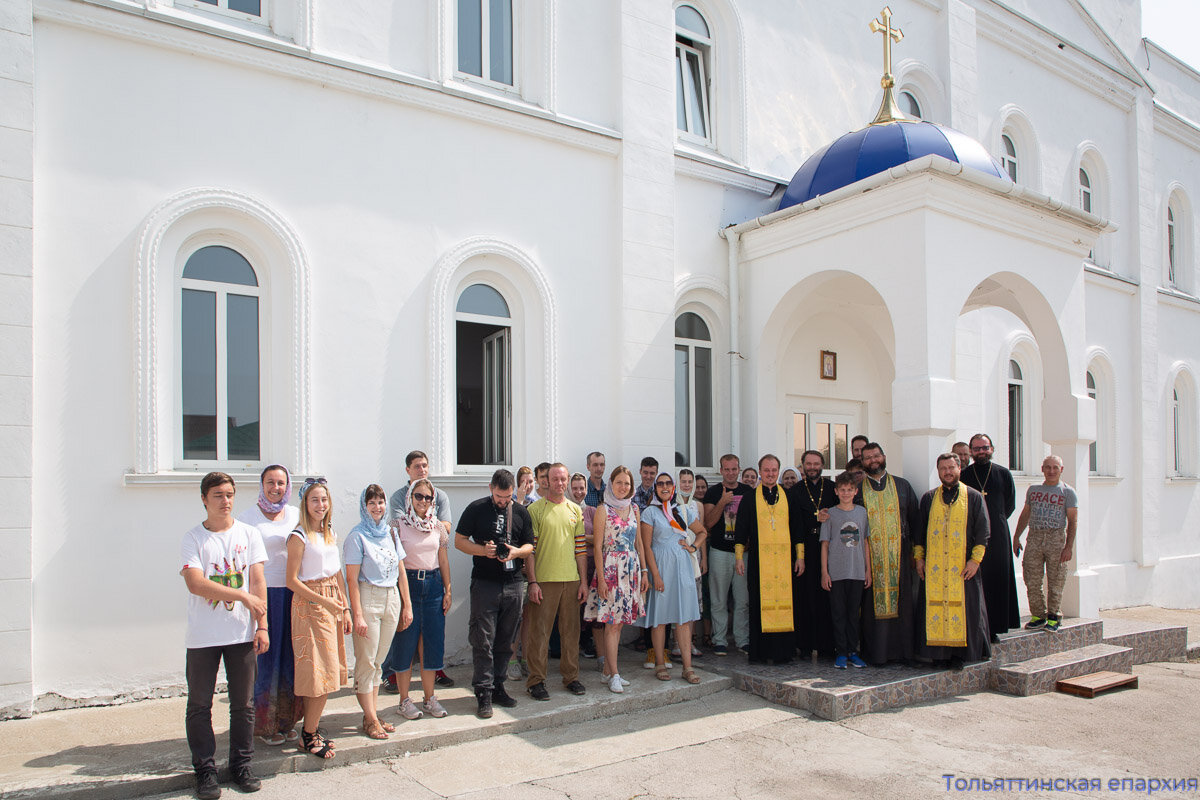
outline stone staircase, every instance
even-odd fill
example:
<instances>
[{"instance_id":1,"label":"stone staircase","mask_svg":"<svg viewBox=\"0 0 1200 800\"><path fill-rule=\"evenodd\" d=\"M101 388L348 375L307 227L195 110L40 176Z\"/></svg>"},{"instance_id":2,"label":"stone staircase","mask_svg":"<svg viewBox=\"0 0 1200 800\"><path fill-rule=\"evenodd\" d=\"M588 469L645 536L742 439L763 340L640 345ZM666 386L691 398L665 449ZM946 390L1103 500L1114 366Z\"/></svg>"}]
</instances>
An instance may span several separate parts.
<instances>
[{"instance_id":1,"label":"stone staircase","mask_svg":"<svg viewBox=\"0 0 1200 800\"><path fill-rule=\"evenodd\" d=\"M742 658L706 659L702 667L729 675L735 686L779 704L805 710L831 720L988 690L1022 696L1054 691L1057 681L1100 671L1131 674L1133 665L1155 661L1187 661L1187 627L1165 626L1121 620L1066 619L1058 632L1015 630L1000 637L990 661L968 664L961 672L897 665L856 670L837 670L825 660L779 666L751 665Z\"/></svg>"}]
</instances>

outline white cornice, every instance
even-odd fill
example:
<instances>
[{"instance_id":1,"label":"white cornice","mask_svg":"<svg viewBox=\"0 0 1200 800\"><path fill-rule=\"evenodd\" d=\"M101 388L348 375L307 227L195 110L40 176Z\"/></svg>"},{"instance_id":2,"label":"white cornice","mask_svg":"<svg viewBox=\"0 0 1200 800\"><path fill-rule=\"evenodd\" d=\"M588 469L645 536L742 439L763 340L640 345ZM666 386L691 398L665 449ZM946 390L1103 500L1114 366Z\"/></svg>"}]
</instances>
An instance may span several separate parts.
<instances>
[{"instance_id":1,"label":"white cornice","mask_svg":"<svg viewBox=\"0 0 1200 800\"><path fill-rule=\"evenodd\" d=\"M1106 288L1131 297L1136 294L1140 285L1138 281L1106 269L1089 264L1085 264L1084 268L1085 280L1088 284Z\"/></svg>"},{"instance_id":2,"label":"white cornice","mask_svg":"<svg viewBox=\"0 0 1200 800\"><path fill-rule=\"evenodd\" d=\"M1196 150L1200 150L1200 125L1184 117L1155 100L1154 105L1154 126L1156 131L1160 131L1165 135L1183 144Z\"/></svg>"},{"instance_id":3,"label":"white cornice","mask_svg":"<svg viewBox=\"0 0 1200 800\"><path fill-rule=\"evenodd\" d=\"M708 157L677 145L675 151L675 171L677 175L682 175L722 185L746 189L768 197L781 185L787 186L788 180L754 173L736 164L713 157Z\"/></svg>"},{"instance_id":4,"label":"white cornice","mask_svg":"<svg viewBox=\"0 0 1200 800\"><path fill-rule=\"evenodd\" d=\"M281 39L216 24L200 18L120 0L36 0L35 18L98 32L194 55L200 55L284 76L396 102L418 109L473 120L600 153L615 155L619 148L620 132L516 100L455 83L441 84L410 74L314 52Z\"/></svg>"}]
</instances>

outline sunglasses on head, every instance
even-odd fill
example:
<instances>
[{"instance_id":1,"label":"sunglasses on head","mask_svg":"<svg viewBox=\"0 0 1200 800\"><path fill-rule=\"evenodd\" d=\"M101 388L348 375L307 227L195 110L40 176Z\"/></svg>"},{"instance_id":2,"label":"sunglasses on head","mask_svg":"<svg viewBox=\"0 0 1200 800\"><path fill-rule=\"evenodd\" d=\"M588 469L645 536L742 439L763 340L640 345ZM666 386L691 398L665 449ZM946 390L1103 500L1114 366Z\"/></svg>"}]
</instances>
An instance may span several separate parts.
<instances>
[{"instance_id":1,"label":"sunglasses on head","mask_svg":"<svg viewBox=\"0 0 1200 800\"><path fill-rule=\"evenodd\" d=\"M418 500L426 502L430 502L434 499L433 495L421 493L414 493L413 496L414 500Z\"/></svg>"},{"instance_id":2,"label":"sunglasses on head","mask_svg":"<svg viewBox=\"0 0 1200 800\"><path fill-rule=\"evenodd\" d=\"M306 487L310 487L314 485L327 485L327 481L324 477L318 478L313 478L309 477L311 478L306 478L303 485Z\"/></svg>"}]
</instances>

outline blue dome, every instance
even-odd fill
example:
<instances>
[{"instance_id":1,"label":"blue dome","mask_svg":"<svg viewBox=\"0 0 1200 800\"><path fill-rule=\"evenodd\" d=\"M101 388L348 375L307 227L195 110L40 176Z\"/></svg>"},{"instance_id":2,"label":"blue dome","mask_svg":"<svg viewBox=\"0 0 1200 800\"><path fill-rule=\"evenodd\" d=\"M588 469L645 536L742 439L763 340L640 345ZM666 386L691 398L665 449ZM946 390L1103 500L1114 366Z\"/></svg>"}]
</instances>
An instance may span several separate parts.
<instances>
[{"instance_id":1,"label":"blue dome","mask_svg":"<svg viewBox=\"0 0 1200 800\"><path fill-rule=\"evenodd\" d=\"M896 122L888 124L871 125L844 135L810 157L794 175L779 205L780 209L803 203L819 195L825 194L907 162L933 154L1007 181L1008 175L979 142L955 130L928 122Z\"/></svg>"}]
</instances>

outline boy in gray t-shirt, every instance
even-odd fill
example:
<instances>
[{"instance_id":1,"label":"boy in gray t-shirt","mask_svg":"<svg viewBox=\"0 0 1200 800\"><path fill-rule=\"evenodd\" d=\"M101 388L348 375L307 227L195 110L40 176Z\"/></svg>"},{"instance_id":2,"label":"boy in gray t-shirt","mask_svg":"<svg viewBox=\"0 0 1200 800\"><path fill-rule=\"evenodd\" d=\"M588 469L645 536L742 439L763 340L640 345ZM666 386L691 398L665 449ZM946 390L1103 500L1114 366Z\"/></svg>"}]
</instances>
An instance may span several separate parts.
<instances>
[{"instance_id":1,"label":"boy in gray t-shirt","mask_svg":"<svg viewBox=\"0 0 1200 800\"><path fill-rule=\"evenodd\" d=\"M830 600L836 653L835 668L845 669L848 662L856 668L866 667L866 663L858 656L860 610L864 589L871 586L868 515L865 508L855 505L853 501L858 489L857 484L850 473L844 472L835 478L835 490L840 504L828 509L829 516L821 525L819 539L821 543L822 588L831 593Z\"/></svg>"},{"instance_id":2,"label":"boy in gray t-shirt","mask_svg":"<svg viewBox=\"0 0 1200 800\"><path fill-rule=\"evenodd\" d=\"M1075 491L1060 480L1064 464L1058 456L1051 455L1044 459L1042 466L1045 483L1028 488L1025 505L1020 514L1013 537L1013 551L1016 556L1021 556L1022 547L1020 539L1027 525L1030 532L1022 563L1023 577L1026 584L1031 616L1024 628L1033 629L1042 627L1054 633L1061 626L1061 597L1075 540L1078 505ZM1043 576L1046 582L1046 592L1043 596Z\"/></svg>"}]
</instances>

